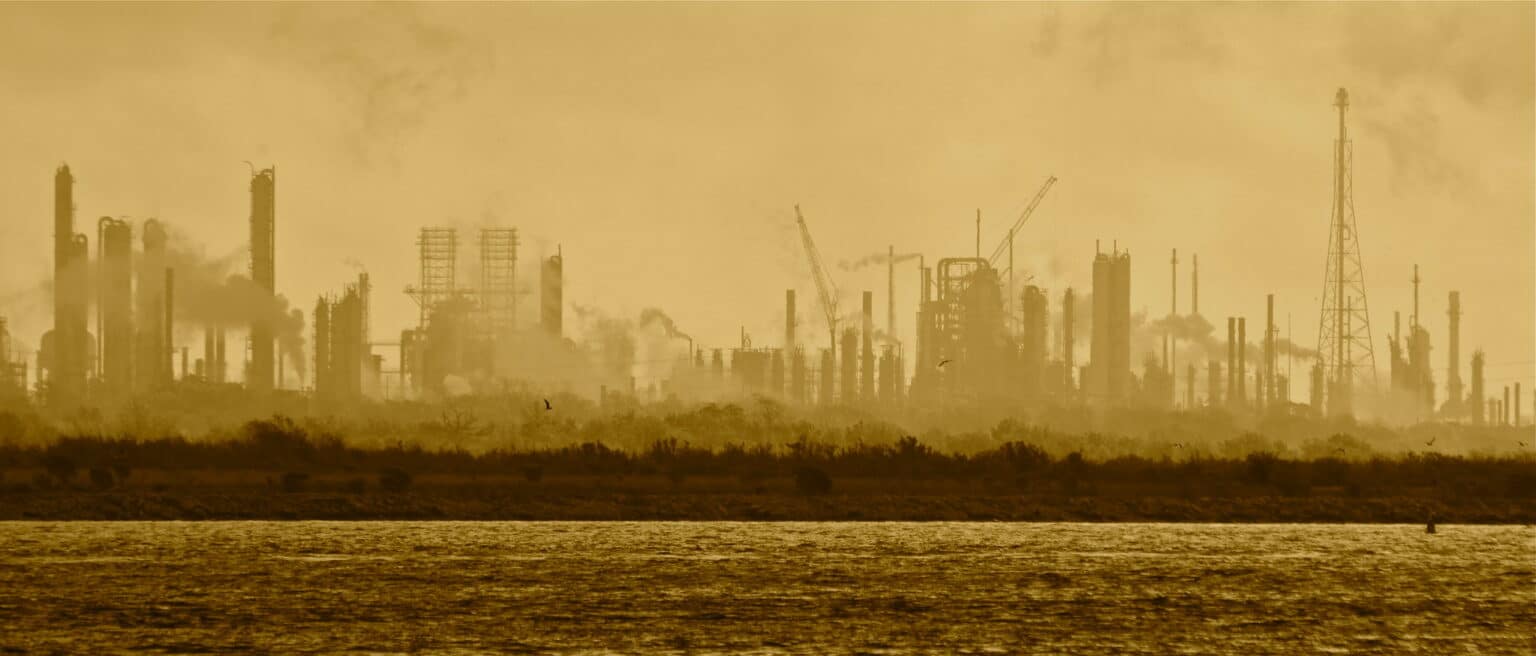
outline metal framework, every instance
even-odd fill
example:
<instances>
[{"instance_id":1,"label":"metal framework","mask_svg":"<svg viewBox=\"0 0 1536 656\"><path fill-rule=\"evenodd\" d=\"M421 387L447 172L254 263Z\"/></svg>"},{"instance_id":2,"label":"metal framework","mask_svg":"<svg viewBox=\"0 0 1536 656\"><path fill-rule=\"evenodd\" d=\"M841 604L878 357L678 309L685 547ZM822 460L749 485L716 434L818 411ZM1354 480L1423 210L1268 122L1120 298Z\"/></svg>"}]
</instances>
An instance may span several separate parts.
<instances>
[{"instance_id":1,"label":"metal framework","mask_svg":"<svg viewBox=\"0 0 1536 656\"><path fill-rule=\"evenodd\" d=\"M1318 332L1318 361L1328 388L1324 397L1332 415L1351 413L1353 385L1368 378L1373 389L1377 381L1366 290L1352 195L1352 144L1347 135L1345 116L1348 105L1348 92L1340 87L1334 106L1338 108L1339 134L1335 144L1334 191L1329 244Z\"/></svg>"},{"instance_id":2,"label":"metal framework","mask_svg":"<svg viewBox=\"0 0 1536 656\"><path fill-rule=\"evenodd\" d=\"M420 271L418 285L406 288L406 293L416 301L419 307L419 328L427 325L432 309L438 302L452 297L456 292L457 247L458 243L456 229L441 227L422 227L415 243L418 247Z\"/></svg>"},{"instance_id":3,"label":"metal framework","mask_svg":"<svg viewBox=\"0 0 1536 656\"><path fill-rule=\"evenodd\" d=\"M514 329L516 321L516 285L515 272L517 257L518 237L516 228L481 228L479 234L479 247L481 274L479 297L486 330L493 336L505 336Z\"/></svg>"}]
</instances>

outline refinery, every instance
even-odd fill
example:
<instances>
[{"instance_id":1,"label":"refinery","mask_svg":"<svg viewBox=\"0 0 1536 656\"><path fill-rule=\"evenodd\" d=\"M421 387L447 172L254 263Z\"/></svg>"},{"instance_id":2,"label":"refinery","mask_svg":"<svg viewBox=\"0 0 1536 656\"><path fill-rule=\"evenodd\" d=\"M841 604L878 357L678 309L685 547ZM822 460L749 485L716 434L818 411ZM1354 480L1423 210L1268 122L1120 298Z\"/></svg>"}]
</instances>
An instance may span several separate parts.
<instances>
[{"instance_id":1,"label":"refinery","mask_svg":"<svg viewBox=\"0 0 1536 656\"><path fill-rule=\"evenodd\" d=\"M729 347L696 343L658 310L640 318L678 345L660 377L640 386L633 339L577 341L566 328L566 253L540 256L533 285L520 282L518 228L422 226L413 238L419 275L404 292L419 310L415 324L401 328L373 326L369 307L380 293L364 272L303 307L287 307L276 266L281 217L277 167L253 169L249 178L249 257L246 274L222 280L177 254L164 222L101 216L93 238L78 214L75 169L58 165L53 180L52 329L38 337L38 349L22 351L0 317L0 387L8 398L58 410L128 403L145 395L218 388L261 398L282 395L328 404L400 400L430 401L515 388L573 393L613 404L770 398L792 406L845 407L892 418L971 408L1030 409L1064 406L1178 411L1217 410L1243 416L1363 417L1396 425L1434 421L1497 425L1522 423L1520 383L1495 390L1485 377L1486 354L1476 345L1460 345L1460 290L1442 290L1451 309L1445 318L1420 315L1420 273L1413 270L1413 304L1405 319L1395 310L1389 332L1372 324L1355 220L1348 93L1340 88L1333 99L1339 126L1334 142L1332 204L1321 304L1298 315L1317 318L1317 344L1297 346L1272 294L1254 289L1267 311L1254 317L1201 313L1199 254L1136 255L1136 262L1168 263L1167 276L1132 275L1133 245L1107 239L1081 245L1081 266L1091 271L1092 287L1047 289L1018 265L1021 233L1049 199L1057 178L1047 177L997 243L985 242L978 216L972 253L915 253L882 244L886 288L844 295L813 237L814 208L793 206L803 267L815 283L815 299L783 293L783 334L767 342L743 332ZM1169 284L1173 301L1164 313L1132 314L1134 293L1155 279ZM1432 364L1431 326L1443 325L1443 368ZM898 307L896 289L915 286L915 306ZM1447 372L1444 398L1436 398L1436 370ZM914 277L897 263L917 261ZM563 377L546 372L577 370L583 375ZM764 298L765 315L781 300Z\"/></svg>"}]
</instances>

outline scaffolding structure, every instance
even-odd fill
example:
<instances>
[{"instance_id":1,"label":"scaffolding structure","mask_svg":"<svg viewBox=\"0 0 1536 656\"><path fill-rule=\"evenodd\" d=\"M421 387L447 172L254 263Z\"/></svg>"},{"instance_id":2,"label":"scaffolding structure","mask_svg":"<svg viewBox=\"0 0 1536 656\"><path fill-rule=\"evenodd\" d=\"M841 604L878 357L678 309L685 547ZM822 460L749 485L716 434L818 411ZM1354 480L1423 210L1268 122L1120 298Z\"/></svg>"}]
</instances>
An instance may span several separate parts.
<instances>
[{"instance_id":1,"label":"scaffolding structure","mask_svg":"<svg viewBox=\"0 0 1536 656\"><path fill-rule=\"evenodd\" d=\"M419 328L425 328L435 305L454 296L456 292L457 244L457 229L441 227L422 227L415 243L418 247L420 272L418 284L407 288L407 292L419 306Z\"/></svg>"},{"instance_id":2,"label":"scaffolding structure","mask_svg":"<svg viewBox=\"0 0 1536 656\"><path fill-rule=\"evenodd\" d=\"M480 308L484 318L484 328L492 336L506 336L512 332L516 323L516 282L515 273L517 258L518 237L516 228L480 228L479 247L481 274L479 294Z\"/></svg>"}]
</instances>

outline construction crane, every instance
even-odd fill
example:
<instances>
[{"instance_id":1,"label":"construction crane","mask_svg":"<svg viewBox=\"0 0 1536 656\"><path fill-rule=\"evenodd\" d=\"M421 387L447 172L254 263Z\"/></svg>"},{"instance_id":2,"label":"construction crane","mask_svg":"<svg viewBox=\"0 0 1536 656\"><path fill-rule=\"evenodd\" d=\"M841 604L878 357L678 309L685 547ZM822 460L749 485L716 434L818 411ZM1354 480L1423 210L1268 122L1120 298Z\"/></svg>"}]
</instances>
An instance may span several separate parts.
<instances>
[{"instance_id":1,"label":"construction crane","mask_svg":"<svg viewBox=\"0 0 1536 656\"><path fill-rule=\"evenodd\" d=\"M837 288L828 275L820 253L815 244L799 206L795 205L795 209L797 224L800 231L804 248L812 269L812 276L816 285L823 312L826 318L830 337L830 350L834 363L836 359L837 325L838 317L837 301L839 294Z\"/></svg>"},{"instance_id":2,"label":"construction crane","mask_svg":"<svg viewBox=\"0 0 1536 656\"><path fill-rule=\"evenodd\" d=\"M1010 251L1014 236L1024 225L1050 189L1057 180L1053 175L1043 185L1018 218L1015 223L1008 231L989 259L989 263L994 269L997 265L999 260L1005 253ZM1010 271L1012 266L1010 261Z\"/></svg>"}]
</instances>

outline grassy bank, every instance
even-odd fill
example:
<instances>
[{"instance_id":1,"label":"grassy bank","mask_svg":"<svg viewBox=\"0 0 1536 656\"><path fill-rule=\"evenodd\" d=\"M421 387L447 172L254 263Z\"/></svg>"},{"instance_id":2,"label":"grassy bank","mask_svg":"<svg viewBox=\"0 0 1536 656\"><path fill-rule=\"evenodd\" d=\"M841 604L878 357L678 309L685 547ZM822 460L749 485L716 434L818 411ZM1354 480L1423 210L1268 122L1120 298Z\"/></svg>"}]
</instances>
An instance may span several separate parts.
<instances>
[{"instance_id":1,"label":"grassy bank","mask_svg":"<svg viewBox=\"0 0 1536 656\"><path fill-rule=\"evenodd\" d=\"M1261 450L1238 456L1195 454L1093 458L1074 451L1060 456L1029 442L1011 441L973 453L940 452L909 436L881 444L832 445L802 438L782 443L699 448L672 438L657 439L642 449L616 449L595 441L546 449L428 450L418 446L358 447L280 419L247 423L239 436L225 440L65 438L45 444L0 446L0 519L233 519L838 520L1396 522L1536 523L1536 459L1531 456L1361 455L1298 458Z\"/></svg>"}]
</instances>

